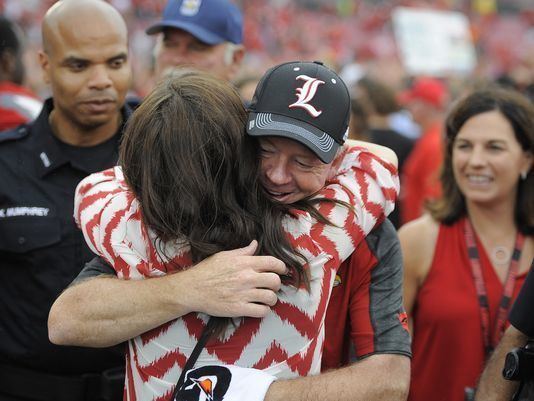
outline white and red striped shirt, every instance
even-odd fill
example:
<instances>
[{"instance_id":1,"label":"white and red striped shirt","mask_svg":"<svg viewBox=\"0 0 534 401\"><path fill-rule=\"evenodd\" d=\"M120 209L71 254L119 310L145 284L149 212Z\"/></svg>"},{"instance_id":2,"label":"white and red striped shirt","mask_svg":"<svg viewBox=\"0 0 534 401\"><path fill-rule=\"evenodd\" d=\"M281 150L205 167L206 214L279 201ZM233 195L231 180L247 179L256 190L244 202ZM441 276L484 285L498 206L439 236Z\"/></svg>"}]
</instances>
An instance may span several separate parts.
<instances>
[{"instance_id":1,"label":"white and red striped shirt","mask_svg":"<svg viewBox=\"0 0 534 401\"><path fill-rule=\"evenodd\" d=\"M283 224L291 245L307 258L306 268L310 279L310 289L283 286L277 303L264 318L235 319L235 325L229 325L222 339L211 339L201 353L195 366L231 364L243 367L261 369L279 378L286 378L316 374L320 369L324 329L323 324L327 305L335 274L341 263L351 255L357 245L383 217L392 211L399 188L396 168L361 148L351 148L341 153L338 174L318 193L316 197L344 201L354 206L354 212L344 206L330 202L321 202L315 207L334 224L326 225L317 221L308 213L296 210L285 218ZM164 275L171 270L188 268L191 264L188 244L183 241L161 244L153 233L143 225L139 202L125 184L120 167L93 174L83 180L76 189L75 218L92 250L106 259L115 269L120 279L140 279ZM193 349L209 317L201 313L190 313L130 340L127 353L126 395L129 401L168 400L186 361ZM167 258L172 258L172 265Z\"/></svg>"}]
</instances>

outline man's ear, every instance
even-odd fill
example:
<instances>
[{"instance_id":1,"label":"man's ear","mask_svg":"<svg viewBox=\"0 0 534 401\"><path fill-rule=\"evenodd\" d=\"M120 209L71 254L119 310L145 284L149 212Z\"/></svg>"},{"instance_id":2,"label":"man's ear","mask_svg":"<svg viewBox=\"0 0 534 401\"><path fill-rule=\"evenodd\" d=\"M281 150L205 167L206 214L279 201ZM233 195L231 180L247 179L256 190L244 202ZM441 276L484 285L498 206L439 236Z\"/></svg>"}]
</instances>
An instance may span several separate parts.
<instances>
[{"instance_id":1,"label":"man's ear","mask_svg":"<svg viewBox=\"0 0 534 401\"><path fill-rule=\"evenodd\" d=\"M241 65L244 58L245 52L244 46L243 45L239 45L234 49L233 56L233 64L235 65L239 68Z\"/></svg>"},{"instance_id":2,"label":"man's ear","mask_svg":"<svg viewBox=\"0 0 534 401\"><path fill-rule=\"evenodd\" d=\"M337 172L339 163L338 162L337 164L335 159L330 165L327 179L329 180L335 177Z\"/></svg>"},{"instance_id":3,"label":"man's ear","mask_svg":"<svg viewBox=\"0 0 534 401\"><path fill-rule=\"evenodd\" d=\"M234 45L232 56L231 63L229 67L231 76L230 79L232 79L236 76L240 69L244 58L245 52L244 46L242 45Z\"/></svg>"},{"instance_id":4,"label":"man's ear","mask_svg":"<svg viewBox=\"0 0 534 401\"><path fill-rule=\"evenodd\" d=\"M51 80L50 73L50 63L49 56L42 50L38 52L39 59L39 63L41 67L43 75L43 81L48 84L50 84Z\"/></svg>"},{"instance_id":5,"label":"man's ear","mask_svg":"<svg viewBox=\"0 0 534 401\"><path fill-rule=\"evenodd\" d=\"M334 159L330 164L328 174L328 178L326 179L331 179L337 175L342 161L344 156L346 152L346 150L343 146L341 147L340 147Z\"/></svg>"},{"instance_id":6,"label":"man's ear","mask_svg":"<svg viewBox=\"0 0 534 401\"><path fill-rule=\"evenodd\" d=\"M0 75L2 76L1 80L10 80L14 72L15 68L15 56L12 51L8 49L8 50L4 51L0 56Z\"/></svg>"}]
</instances>

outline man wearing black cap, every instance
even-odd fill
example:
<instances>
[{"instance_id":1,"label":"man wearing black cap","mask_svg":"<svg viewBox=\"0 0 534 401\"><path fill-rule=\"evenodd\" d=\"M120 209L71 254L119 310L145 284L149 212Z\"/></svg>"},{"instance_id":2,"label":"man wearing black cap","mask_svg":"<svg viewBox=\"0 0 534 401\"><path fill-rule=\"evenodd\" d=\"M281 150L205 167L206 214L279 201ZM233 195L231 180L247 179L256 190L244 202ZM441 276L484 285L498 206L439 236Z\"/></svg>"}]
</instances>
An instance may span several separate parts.
<instances>
[{"instance_id":1,"label":"man wearing black cap","mask_svg":"<svg viewBox=\"0 0 534 401\"><path fill-rule=\"evenodd\" d=\"M316 192L323 187L333 168L332 162L346 137L349 110L348 93L344 85L335 74L319 63L288 63L270 71L261 82L255 96L247 129L250 134L262 137L262 182L272 196L283 202L290 203ZM363 398L368 400L378 396L383 389L389 389L381 394L389 399L397 399L399 390L401 400L403 385L393 386L389 384L407 379L409 360L403 355L373 355L363 364L357 364L334 374L288 382L282 381L275 383L269 391L268 397L291 397L298 400L297 394L305 394L305 389L316 388L313 394L321 399L354 399L356 393L361 393ZM145 293L147 302L131 304L128 300L135 298L140 299L138 290L142 284L137 282L137 290L126 289L127 283L123 283L122 299L128 302L124 306L128 313L107 319L113 323L104 333L99 326L98 345L110 344L125 338L125 331L131 337L153 328L148 316L141 322L134 316L144 316L145 312L161 309L156 299L161 293ZM400 296L390 313L393 322L397 321L397 325L391 327L392 341L397 337L397 342L410 344L407 334L396 317L401 308ZM80 321L69 330L72 336L78 330L78 337L64 340L70 342L85 341L83 345L95 345L86 341L93 341L92 335L83 331L84 322ZM392 375L387 384L370 380L378 371L381 375L387 368ZM345 380L353 381L357 375L364 379L357 380L352 388L343 386ZM338 385L328 393L323 392L331 386L325 386L324 380ZM165 321L180 316L175 307ZM192 302L198 297L185 289L190 298L181 301ZM176 294L178 303L183 294ZM147 307L147 311L141 311L138 307ZM401 347L400 354L408 352ZM271 101L274 95L279 102ZM371 214L369 221L376 221ZM375 147L379 151L384 152L383 148ZM68 297L61 301L64 305Z\"/></svg>"},{"instance_id":2,"label":"man wearing black cap","mask_svg":"<svg viewBox=\"0 0 534 401\"><path fill-rule=\"evenodd\" d=\"M344 97L340 97L340 89L345 87L344 83L335 74L318 62L310 63L294 63L283 64L267 72L259 83L249 109L249 117L247 131L249 135L260 137L280 137L292 139L313 152L322 161L323 165L329 165L333 160L337 152L348 137L348 119L351 114L347 111L351 105L347 103L348 94ZM288 199L275 196L276 200L293 203L298 194L294 194Z\"/></svg>"},{"instance_id":3,"label":"man wearing black cap","mask_svg":"<svg viewBox=\"0 0 534 401\"><path fill-rule=\"evenodd\" d=\"M247 131L250 135L259 137L262 151L262 183L272 197L284 203L292 203L315 193L324 186L335 166L334 158L346 139L350 102L341 89L346 87L336 74L318 63L286 63L269 71L260 82L251 104ZM400 257L393 244L389 245L388 229L395 230L387 220L378 229L387 236L379 247L393 250L387 255L392 258L371 271L353 272L354 263L344 271L348 276L363 276L359 286L337 296L335 288L332 297L336 296L336 302L329 305L328 314L335 314L333 307L346 312L345 308L349 302L350 318L340 316L326 321L325 348L335 352L338 344L331 346L328 342L341 343L341 339L329 337L329 333L339 334L339 330L334 328L335 320L345 325L350 320L352 337L358 337L356 355L362 362L318 376L289 381L276 381L270 387L264 400L271 401L291 399L296 400L401 400L406 398L409 380L410 337L402 319L405 315L402 303L402 265L396 262ZM369 256L369 244L362 243L361 250L366 253L357 253L351 259ZM347 338L350 333L341 331Z\"/></svg>"},{"instance_id":4,"label":"man wearing black cap","mask_svg":"<svg viewBox=\"0 0 534 401\"><path fill-rule=\"evenodd\" d=\"M241 12L236 5L227 0L198 0L194 1L180 0L169 0L164 10L161 20L147 29L147 34L152 35L159 34L155 49L155 76L157 80L176 67L188 65L208 71L228 81L232 80L238 71L244 55L243 38L243 18Z\"/></svg>"}]
</instances>

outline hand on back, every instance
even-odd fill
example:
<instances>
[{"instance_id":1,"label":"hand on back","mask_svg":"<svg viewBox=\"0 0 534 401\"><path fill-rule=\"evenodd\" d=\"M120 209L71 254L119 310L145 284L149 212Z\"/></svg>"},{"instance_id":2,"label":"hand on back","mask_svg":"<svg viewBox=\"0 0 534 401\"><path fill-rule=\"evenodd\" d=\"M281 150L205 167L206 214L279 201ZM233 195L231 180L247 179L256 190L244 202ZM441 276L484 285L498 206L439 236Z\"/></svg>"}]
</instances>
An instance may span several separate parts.
<instances>
[{"instance_id":1,"label":"hand on back","mask_svg":"<svg viewBox=\"0 0 534 401\"><path fill-rule=\"evenodd\" d=\"M257 242L253 241L246 247L217 253L199 263L194 267L177 275L177 280L181 280L183 285L185 279L191 296L188 303L191 310L205 313L213 316L230 317L263 317L277 301L277 293L281 285L280 275L286 274L287 268L281 261L271 256L253 256L257 246Z\"/></svg>"}]
</instances>

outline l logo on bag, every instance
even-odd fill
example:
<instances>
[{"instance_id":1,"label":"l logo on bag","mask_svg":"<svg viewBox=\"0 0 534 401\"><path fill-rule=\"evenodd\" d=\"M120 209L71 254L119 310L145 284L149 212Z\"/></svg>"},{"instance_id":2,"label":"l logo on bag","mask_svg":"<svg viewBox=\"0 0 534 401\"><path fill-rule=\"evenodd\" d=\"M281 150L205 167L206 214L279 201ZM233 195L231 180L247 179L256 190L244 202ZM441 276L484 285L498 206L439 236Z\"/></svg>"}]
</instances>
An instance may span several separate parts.
<instances>
[{"instance_id":1,"label":"l logo on bag","mask_svg":"<svg viewBox=\"0 0 534 401\"><path fill-rule=\"evenodd\" d=\"M300 75L296 77L296 80L301 80L305 81L302 87L296 89L297 101L289 106L289 108L302 108L315 118L319 116L322 112L322 110L317 110L314 106L308 103L313 99L317 91L318 86L325 83L325 82L318 79L310 77L306 75Z\"/></svg>"}]
</instances>

